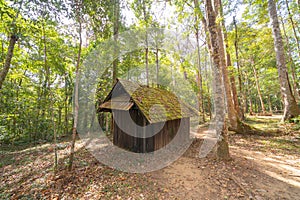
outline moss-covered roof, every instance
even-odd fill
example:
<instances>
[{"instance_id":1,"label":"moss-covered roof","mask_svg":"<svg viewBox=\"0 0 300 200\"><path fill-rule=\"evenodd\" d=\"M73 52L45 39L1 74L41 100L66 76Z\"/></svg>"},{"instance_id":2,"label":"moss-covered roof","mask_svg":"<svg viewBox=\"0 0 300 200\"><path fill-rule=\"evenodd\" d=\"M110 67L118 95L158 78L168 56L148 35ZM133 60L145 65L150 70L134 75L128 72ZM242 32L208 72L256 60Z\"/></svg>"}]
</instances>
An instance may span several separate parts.
<instances>
[{"instance_id":1,"label":"moss-covered roof","mask_svg":"<svg viewBox=\"0 0 300 200\"><path fill-rule=\"evenodd\" d=\"M180 100L176 95L169 91L158 88L149 87L132 82L127 80L123 80L119 79L108 96L105 100L103 104L100 105L100 108L112 109L121 110L127 110L129 105L131 102L137 105L137 106L147 119L150 123L154 123L177 119L189 117L198 115L197 111ZM115 101L117 98L118 100L122 99L118 96L123 96L125 91L131 98L123 98L123 101ZM108 106L103 106L109 102L113 102ZM126 109L119 109L119 107L124 108L126 107ZM121 105L128 105L122 107Z\"/></svg>"}]
</instances>

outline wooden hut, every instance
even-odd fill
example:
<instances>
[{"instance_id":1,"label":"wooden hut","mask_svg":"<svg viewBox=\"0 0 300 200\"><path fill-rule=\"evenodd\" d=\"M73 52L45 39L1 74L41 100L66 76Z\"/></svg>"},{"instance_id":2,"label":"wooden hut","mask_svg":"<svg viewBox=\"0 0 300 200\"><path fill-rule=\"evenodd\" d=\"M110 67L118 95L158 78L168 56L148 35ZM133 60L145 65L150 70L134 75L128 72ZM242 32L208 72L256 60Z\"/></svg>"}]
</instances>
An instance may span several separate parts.
<instances>
[{"instance_id":1,"label":"wooden hut","mask_svg":"<svg viewBox=\"0 0 300 200\"><path fill-rule=\"evenodd\" d=\"M151 152L159 149L165 146L174 138L176 134L180 134L179 137L183 140L189 139L190 125L190 117L197 115L197 111L181 101L172 93L162 89L149 87L141 85L125 80L118 79L109 94L99 108L99 112L113 112L113 125L112 129L114 146L115 145L134 152ZM142 128L147 126L147 128Z\"/></svg>"}]
</instances>

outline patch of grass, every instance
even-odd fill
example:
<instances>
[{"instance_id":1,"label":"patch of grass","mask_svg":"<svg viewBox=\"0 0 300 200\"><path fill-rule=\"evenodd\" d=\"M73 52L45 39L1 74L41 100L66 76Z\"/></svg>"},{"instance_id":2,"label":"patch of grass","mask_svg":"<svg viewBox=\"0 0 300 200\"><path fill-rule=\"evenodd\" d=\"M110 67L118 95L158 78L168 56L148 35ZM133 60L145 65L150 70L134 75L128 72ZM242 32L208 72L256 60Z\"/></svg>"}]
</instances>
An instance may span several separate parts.
<instances>
[{"instance_id":1,"label":"patch of grass","mask_svg":"<svg viewBox=\"0 0 300 200\"><path fill-rule=\"evenodd\" d=\"M300 123L298 124L296 124L293 128L294 131L299 131L300 129Z\"/></svg>"},{"instance_id":2,"label":"patch of grass","mask_svg":"<svg viewBox=\"0 0 300 200\"><path fill-rule=\"evenodd\" d=\"M264 117L264 119L253 117L249 118L247 118L246 123L247 123L255 127L256 128L264 130L265 129L272 129L279 128L279 121L275 119L265 119Z\"/></svg>"},{"instance_id":3,"label":"patch of grass","mask_svg":"<svg viewBox=\"0 0 300 200\"><path fill-rule=\"evenodd\" d=\"M293 141L285 139L279 138L272 138L274 139L262 140L258 141L263 144L265 148L265 149L269 149L281 151L281 150L286 151L292 151L300 153L300 146L299 141Z\"/></svg>"},{"instance_id":4,"label":"patch of grass","mask_svg":"<svg viewBox=\"0 0 300 200\"><path fill-rule=\"evenodd\" d=\"M13 155L8 155L10 156L1 156L0 159L1 157L0 162L0 168L2 168L2 167L10 165L15 163L16 161Z\"/></svg>"}]
</instances>

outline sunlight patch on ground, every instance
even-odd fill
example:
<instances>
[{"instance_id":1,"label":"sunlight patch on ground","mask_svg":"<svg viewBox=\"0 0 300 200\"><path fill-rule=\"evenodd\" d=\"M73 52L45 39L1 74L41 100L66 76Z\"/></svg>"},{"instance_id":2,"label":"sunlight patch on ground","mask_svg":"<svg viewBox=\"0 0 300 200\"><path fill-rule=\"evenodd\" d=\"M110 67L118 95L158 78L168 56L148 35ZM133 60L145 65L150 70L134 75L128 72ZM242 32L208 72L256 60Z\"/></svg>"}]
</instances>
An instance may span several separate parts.
<instances>
[{"instance_id":1,"label":"sunlight patch on ground","mask_svg":"<svg viewBox=\"0 0 300 200\"><path fill-rule=\"evenodd\" d=\"M231 149L235 149L238 153L240 155L247 159L248 159L255 163L259 166L259 170L274 178L292 185L298 187L300 187L300 180L299 175L300 177L300 160L298 157L294 156L279 156L255 151L251 151L235 147L231 147ZM294 158L292 163L292 158Z\"/></svg>"},{"instance_id":2,"label":"sunlight patch on ground","mask_svg":"<svg viewBox=\"0 0 300 200\"><path fill-rule=\"evenodd\" d=\"M286 178L282 176L277 173L267 170L266 169L265 173L270 176L277 179L289 184L300 188L300 182L298 181L297 181L290 179Z\"/></svg>"}]
</instances>

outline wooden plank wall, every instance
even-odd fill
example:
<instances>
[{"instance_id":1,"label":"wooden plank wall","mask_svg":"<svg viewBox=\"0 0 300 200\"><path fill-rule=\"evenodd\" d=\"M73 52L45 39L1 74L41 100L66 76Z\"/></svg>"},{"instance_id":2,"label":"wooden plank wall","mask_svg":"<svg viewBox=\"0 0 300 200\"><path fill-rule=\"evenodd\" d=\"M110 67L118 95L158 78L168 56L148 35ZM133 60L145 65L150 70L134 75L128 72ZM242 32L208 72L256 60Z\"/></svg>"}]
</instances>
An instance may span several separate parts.
<instances>
[{"instance_id":1,"label":"wooden plank wall","mask_svg":"<svg viewBox=\"0 0 300 200\"><path fill-rule=\"evenodd\" d=\"M189 118L173 120L165 122L164 127L159 131L158 129L163 125L160 123L152 124L150 129L148 135L150 135L154 132L159 132L152 137L144 138L142 137L148 134L144 131L138 131L136 126L130 127L130 123L128 123L128 120L133 120L136 124L140 126L145 126L149 124L143 115L139 110L131 109L130 114L132 119L128 119L127 111L114 111L114 117L118 117L122 127L126 127L130 131L130 135L121 130L115 122L113 126L114 134L113 141L114 145L115 145L128 150L139 153L152 152L161 148L165 146L174 138L176 133L180 134L178 140L185 140L189 138L189 133L190 125ZM179 130L180 123L182 123L180 128Z\"/></svg>"}]
</instances>

